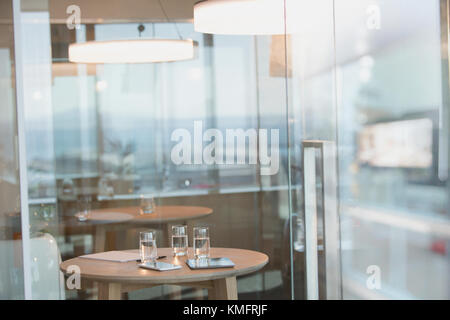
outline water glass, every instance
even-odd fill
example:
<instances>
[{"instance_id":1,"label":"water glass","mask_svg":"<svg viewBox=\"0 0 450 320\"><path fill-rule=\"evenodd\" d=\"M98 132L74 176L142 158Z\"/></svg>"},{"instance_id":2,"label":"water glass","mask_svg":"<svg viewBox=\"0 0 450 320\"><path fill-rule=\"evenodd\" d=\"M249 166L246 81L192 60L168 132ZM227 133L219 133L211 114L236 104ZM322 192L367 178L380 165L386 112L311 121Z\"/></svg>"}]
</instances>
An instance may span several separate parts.
<instances>
[{"instance_id":1,"label":"water glass","mask_svg":"<svg viewBox=\"0 0 450 320\"><path fill-rule=\"evenodd\" d=\"M154 231L143 231L145 232L140 232L140 253L141 263L152 262L152 263L156 262L157 256L156 235Z\"/></svg>"},{"instance_id":2,"label":"water glass","mask_svg":"<svg viewBox=\"0 0 450 320\"><path fill-rule=\"evenodd\" d=\"M185 225L180 225L176 226L172 226L172 241L173 255L176 256L183 256L187 255L188 249L188 243L187 226Z\"/></svg>"},{"instance_id":3,"label":"water glass","mask_svg":"<svg viewBox=\"0 0 450 320\"><path fill-rule=\"evenodd\" d=\"M78 199L77 204L78 208L78 212L76 215L79 221L85 221L89 218L91 210L91 205L92 201L90 196L83 196Z\"/></svg>"},{"instance_id":4,"label":"water glass","mask_svg":"<svg viewBox=\"0 0 450 320\"><path fill-rule=\"evenodd\" d=\"M141 214L150 214L154 212L155 212L156 207L155 202L153 195L141 195L140 198L140 204Z\"/></svg>"},{"instance_id":5,"label":"water glass","mask_svg":"<svg viewBox=\"0 0 450 320\"><path fill-rule=\"evenodd\" d=\"M205 259L209 258L210 254L210 242L209 231L208 227L195 227L194 230L194 255L195 259Z\"/></svg>"}]
</instances>

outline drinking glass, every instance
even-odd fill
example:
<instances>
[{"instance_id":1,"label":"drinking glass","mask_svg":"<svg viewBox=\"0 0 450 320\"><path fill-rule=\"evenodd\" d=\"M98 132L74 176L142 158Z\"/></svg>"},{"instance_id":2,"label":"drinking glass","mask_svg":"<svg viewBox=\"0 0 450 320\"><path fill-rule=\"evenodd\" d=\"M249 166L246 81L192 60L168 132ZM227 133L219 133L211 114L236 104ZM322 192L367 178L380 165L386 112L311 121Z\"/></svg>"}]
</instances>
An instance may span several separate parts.
<instances>
[{"instance_id":1,"label":"drinking glass","mask_svg":"<svg viewBox=\"0 0 450 320\"><path fill-rule=\"evenodd\" d=\"M157 256L156 235L154 231L143 231L145 232L140 232L140 251L141 263L151 262L153 263L157 260Z\"/></svg>"},{"instance_id":2,"label":"drinking glass","mask_svg":"<svg viewBox=\"0 0 450 320\"><path fill-rule=\"evenodd\" d=\"M78 199L77 204L78 208L78 212L76 215L79 221L85 221L89 218L91 209L91 205L92 201L90 196L82 196Z\"/></svg>"},{"instance_id":3,"label":"drinking glass","mask_svg":"<svg viewBox=\"0 0 450 320\"><path fill-rule=\"evenodd\" d=\"M210 254L210 242L209 231L208 227L195 227L194 230L194 255L195 259L205 259L209 258Z\"/></svg>"},{"instance_id":4,"label":"drinking glass","mask_svg":"<svg viewBox=\"0 0 450 320\"><path fill-rule=\"evenodd\" d=\"M141 214L150 214L154 212L156 208L155 201L153 195L141 195L140 198L140 204Z\"/></svg>"},{"instance_id":5,"label":"drinking glass","mask_svg":"<svg viewBox=\"0 0 450 320\"><path fill-rule=\"evenodd\" d=\"M65 195L74 195L75 191L75 186L73 180L69 178L65 178L62 183L62 193Z\"/></svg>"},{"instance_id":6,"label":"drinking glass","mask_svg":"<svg viewBox=\"0 0 450 320\"><path fill-rule=\"evenodd\" d=\"M173 255L176 256L183 256L187 255L188 247L188 243L187 226L185 225L180 225L176 226L172 226L172 241Z\"/></svg>"},{"instance_id":7,"label":"drinking glass","mask_svg":"<svg viewBox=\"0 0 450 320\"><path fill-rule=\"evenodd\" d=\"M100 179L98 183L99 193L100 194L104 196L110 197L114 196L114 187L111 178L106 176L101 178Z\"/></svg>"}]
</instances>

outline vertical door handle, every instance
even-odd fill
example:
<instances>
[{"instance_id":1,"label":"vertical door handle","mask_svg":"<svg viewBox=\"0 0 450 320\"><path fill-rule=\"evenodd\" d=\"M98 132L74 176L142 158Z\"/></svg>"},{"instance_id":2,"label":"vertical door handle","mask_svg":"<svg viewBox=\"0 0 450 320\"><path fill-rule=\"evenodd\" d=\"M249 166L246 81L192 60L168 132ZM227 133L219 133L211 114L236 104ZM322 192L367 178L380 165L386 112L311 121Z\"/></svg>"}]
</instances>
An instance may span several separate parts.
<instances>
[{"instance_id":1,"label":"vertical door handle","mask_svg":"<svg viewBox=\"0 0 450 320\"><path fill-rule=\"evenodd\" d=\"M302 142L303 160L303 189L304 199L303 208L305 228L305 249L306 291L307 299L312 300L319 300L319 274L318 267L317 206L316 183L316 150L320 151L322 167L322 206L324 215L323 222L324 234L323 245L325 264L325 277L326 299L341 299L341 275L340 252L340 230L337 206L337 168L336 147L334 141L306 140Z\"/></svg>"}]
</instances>

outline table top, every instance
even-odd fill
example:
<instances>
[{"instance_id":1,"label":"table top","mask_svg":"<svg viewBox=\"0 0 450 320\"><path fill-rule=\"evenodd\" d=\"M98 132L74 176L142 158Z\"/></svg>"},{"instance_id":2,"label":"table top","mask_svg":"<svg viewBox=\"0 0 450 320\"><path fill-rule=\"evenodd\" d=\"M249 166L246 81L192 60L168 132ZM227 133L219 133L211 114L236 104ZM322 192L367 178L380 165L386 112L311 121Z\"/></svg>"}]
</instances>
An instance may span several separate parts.
<instances>
[{"instance_id":1,"label":"table top","mask_svg":"<svg viewBox=\"0 0 450 320\"><path fill-rule=\"evenodd\" d=\"M41 220L32 222L32 227L39 230L50 228L62 228L60 232L67 233L67 232L84 233L84 232L88 233L92 232L92 228L99 225L104 225L125 222L134 218L130 215L124 214L122 218L117 220L107 219L100 219L85 221L79 221L76 216L63 216L58 219L47 221Z\"/></svg>"},{"instance_id":2,"label":"table top","mask_svg":"<svg viewBox=\"0 0 450 320\"><path fill-rule=\"evenodd\" d=\"M87 221L78 221L77 214L73 217L81 224L88 222L92 224L106 224L126 222L133 219L134 217L132 214L124 212L119 208L110 208L112 209L100 210L92 210L89 217Z\"/></svg>"},{"instance_id":3,"label":"table top","mask_svg":"<svg viewBox=\"0 0 450 320\"><path fill-rule=\"evenodd\" d=\"M60 268L65 274L68 267L72 265L77 265L80 269L82 278L101 281L137 284L167 284L186 283L213 280L229 277L244 275L257 271L265 266L268 262L268 256L262 253L250 250L230 248L211 248L211 257L228 257L235 263L235 267L231 268L226 268L195 270L191 270L184 261L188 258L193 259L193 249L189 248L187 257L172 257L172 248L158 248L158 255L165 255L168 257L157 261L167 262L182 265L181 269L169 271L158 271L145 269L138 267L138 262L114 262L81 258L80 257L68 260L61 263ZM138 252L138 250L125 250L131 252Z\"/></svg>"},{"instance_id":4,"label":"table top","mask_svg":"<svg viewBox=\"0 0 450 320\"><path fill-rule=\"evenodd\" d=\"M211 208L196 206L157 206L155 212L148 214L141 214L141 210L139 206L132 206L130 207L122 207L114 208L96 209L91 211L89 219L85 223L89 224L90 223L96 224L105 223L117 223L124 222L136 224L156 224L183 221L205 217L212 214L213 210Z\"/></svg>"}]
</instances>

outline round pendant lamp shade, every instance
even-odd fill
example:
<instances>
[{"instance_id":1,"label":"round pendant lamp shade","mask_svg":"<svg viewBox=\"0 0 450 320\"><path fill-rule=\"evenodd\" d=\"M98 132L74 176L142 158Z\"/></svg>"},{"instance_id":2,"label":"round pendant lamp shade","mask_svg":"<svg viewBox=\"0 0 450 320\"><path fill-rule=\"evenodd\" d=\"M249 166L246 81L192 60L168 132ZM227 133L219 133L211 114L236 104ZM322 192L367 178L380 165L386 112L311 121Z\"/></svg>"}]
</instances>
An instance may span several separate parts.
<instances>
[{"instance_id":1,"label":"round pendant lamp shade","mask_svg":"<svg viewBox=\"0 0 450 320\"><path fill-rule=\"evenodd\" d=\"M144 63L167 62L194 59L194 46L195 42L192 40L160 39L140 39L138 40L124 40L102 41L92 41L81 43L77 43L69 45L69 61L77 63L96 63L100 64L115 63Z\"/></svg>"},{"instance_id":2,"label":"round pendant lamp shade","mask_svg":"<svg viewBox=\"0 0 450 320\"><path fill-rule=\"evenodd\" d=\"M198 32L214 34L245 35L273 35L285 33L285 21L289 22L287 26L288 32L292 31L294 20L285 17L285 4L286 6L286 13L292 12L297 7L300 0L282 0L206 0L195 3L194 7L194 29Z\"/></svg>"}]
</instances>

